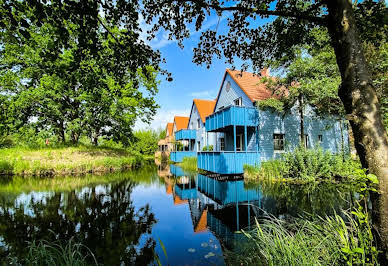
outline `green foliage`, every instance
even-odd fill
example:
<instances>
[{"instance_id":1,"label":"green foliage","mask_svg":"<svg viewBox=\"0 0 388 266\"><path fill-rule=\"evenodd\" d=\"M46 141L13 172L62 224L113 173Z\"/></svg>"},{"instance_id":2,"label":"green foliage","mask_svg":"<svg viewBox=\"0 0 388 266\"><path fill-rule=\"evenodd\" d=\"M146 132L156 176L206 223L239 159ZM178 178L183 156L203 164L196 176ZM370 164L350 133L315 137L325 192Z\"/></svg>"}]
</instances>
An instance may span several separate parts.
<instances>
[{"instance_id":1,"label":"green foliage","mask_svg":"<svg viewBox=\"0 0 388 266\"><path fill-rule=\"evenodd\" d=\"M251 241L238 253L232 253L228 256L230 264L237 265L311 265L378 265L377 256L378 254L375 241L372 234L369 217L361 209L351 213L344 213L345 219L337 214L332 217L305 219L298 219L291 223L287 223L282 220L273 218L271 220L256 222L256 230L242 233Z\"/></svg>"},{"instance_id":2,"label":"green foliage","mask_svg":"<svg viewBox=\"0 0 388 266\"><path fill-rule=\"evenodd\" d=\"M296 179L300 179L308 181L312 181L320 179L331 180L338 178L350 180L366 179L366 173L364 169L362 169L360 163L342 154L333 154L328 151L324 151L320 146L313 149L306 149L302 147L299 147L293 151L284 154L281 159L262 162L260 167L251 167L245 166L244 170L247 175L255 178Z\"/></svg>"},{"instance_id":3,"label":"green foliage","mask_svg":"<svg viewBox=\"0 0 388 266\"><path fill-rule=\"evenodd\" d=\"M134 135L134 141L131 146L131 149L145 155L152 155L158 150L158 146L157 144L160 135L155 131L151 129L147 129L149 130L140 130L135 132Z\"/></svg>"},{"instance_id":4,"label":"green foliage","mask_svg":"<svg viewBox=\"0 0 388 266\"><path fill-rule=\"evenodd\" d=\"M183 170L192 171L197 171L197 157L185 157L179 165Z\"/></svg>"},{"instance_id":5,"label":"green foliage","mask_svg":"<svg viewBox=\"0 0 388 266\"><path fill-rule=\"evenodd\" d=\"M202 150L203 151L213 151L214 148L213 145L206 145L208 146L204 146Z\"/></svg>"},{"instance_id":6,"label":"green foliage","mask_svg":"<svg viewBox=\"0 0 388 266\"><path fill-rule=\"evenodd\" d=\"M93 144L97 144L99 137L103 136L128 145L132 137L132 129L137 119L147 122L153 117L158 106L154 100L157 90L160 56L139 38L139 31L138 16L136 2L116 5L109 1L104 4L98 2L71 1L71 5L60 0L55 1L27 3L22 1L13 2L3 1L0 5L0 64L1 68L0 73L0 138L3 130L4 97L8 106L5 110L8 125L12 125L12 131L16 132L22 127L33 128L35 132L48 131L64 143L68 138L76 144L82 134L88 136ZM13 5L12 13L7 9Z\"/></svg>"},{"instance_id":7,"label":"green foliage","mask_svg":"<svg viewBox=\"0 0 388 266\"><path fill-rule=\"evenodd\" d=\"M268 110L266 109L273 110L274 110L281 113L284 111L284 104L281 100L273 98L269 98L258 102L258 105L259 109L264 110Z\"/></svg>"},{"instance_id":8,"label":"green foliage","mask_svg":"<svg viewBox=\"0 0 388 266\"><path fill-rule=\"evenodd\" d=\"M17 258L8 258L13 264L20 265L24 265L35 266L40 265L44 266L55 265L67 266L90 265L86 260L94 261L93 265L98 265L97 261L94 255L89 248L84 245L75 242L73 238L68 241L64 242L58 240L53 242L49 242L44 240L38 241L33 241L28 244L28 253L26 257L19 262Z\"/></svg>"}]
</instances>

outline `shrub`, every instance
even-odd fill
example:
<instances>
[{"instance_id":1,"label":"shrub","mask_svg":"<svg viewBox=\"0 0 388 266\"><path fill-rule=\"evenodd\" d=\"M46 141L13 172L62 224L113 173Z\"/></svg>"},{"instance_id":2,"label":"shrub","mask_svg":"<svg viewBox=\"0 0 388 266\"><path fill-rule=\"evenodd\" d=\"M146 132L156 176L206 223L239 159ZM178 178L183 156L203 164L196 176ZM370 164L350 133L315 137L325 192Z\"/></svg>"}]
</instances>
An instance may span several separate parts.
<instances>
[{"instance_id":1,"label":"shrub","mask_svg":"<svg viewBox=\"0 0 388 266\"><path fill-rule=\"evenodd\" d=\"M337 177L355 179L365 176L365 171L361 169L360 163L340 154L333 154L328 151L324 151L320 146L313 149L307 149L300 147L293 151L286 153L279 159L262 162L260 167L252 168L245 166L244 171L249 176L256 176L264 178L284 178L301 179L309 181L320 179L326 179L331 180Z\"/></svg>"},{"instance_id":2,"label":"shrub","mask_svg":"<svg viewBox=\"0 0 388 266\"><path fill-rule=\"evenodd\" d=\"M197 157L185 157L180 165L184 170L195 171L197 170Z\"/></svg>"}]
</instances>

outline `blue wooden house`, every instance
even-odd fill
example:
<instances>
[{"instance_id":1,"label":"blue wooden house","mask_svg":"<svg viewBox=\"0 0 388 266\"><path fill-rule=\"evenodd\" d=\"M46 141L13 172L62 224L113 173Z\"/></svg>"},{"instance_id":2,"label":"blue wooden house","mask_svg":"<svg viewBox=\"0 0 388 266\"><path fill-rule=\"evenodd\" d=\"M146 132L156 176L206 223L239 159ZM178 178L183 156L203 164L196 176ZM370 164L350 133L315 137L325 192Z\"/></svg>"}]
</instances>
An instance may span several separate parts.
<instances>
[{"instance_id":1,"label":"blue wooden house","mask_svg":"<svg viewBox=\"0 0 388 266\"><path fill-rule=\"evenodd\" d=\"M203 150L204 148L213 150L215 148L216 140L216 133L206 132L205 126L206 117L213 113L216 100L210 100L194 99L192 105L190 115L188 119L187 125L183 123L187 123L177 116L174 120L174 130L177 129L175 132L175 140L180 142L184 145L182 151L176 151L171 154L170 159L174 162L182 162L183 158L188 157L196 157L198 152Z\"/></svg>"},{"instance_id":2,"label":"blue wooden house","mask_svg":"<svg viewBox=\"0 0 388 266\"><path fill-rule=\"evenodd\" d=\"M238 174L243 172L243 165L258 165L263 161L279 157L279 155L294 148L299 145L300 135L300 121L296 106L286 115L275 112L258 110L256 106L257 102L274 96L261 81L262 77L269 76L268 70L263 70L260 75L227 69L222 80L213 113L206 118L205 127L207 132L216 133L215 151L198 153L198 168L210 172L224 174ZM311 148L318 144L324 148L333 152L339 152L343 149L348 150L348 132L343 120L334 117L321 119L316 116L313 108L309 107L304 110L304 135L307 147Z\"/></svg>"}]
</instances>

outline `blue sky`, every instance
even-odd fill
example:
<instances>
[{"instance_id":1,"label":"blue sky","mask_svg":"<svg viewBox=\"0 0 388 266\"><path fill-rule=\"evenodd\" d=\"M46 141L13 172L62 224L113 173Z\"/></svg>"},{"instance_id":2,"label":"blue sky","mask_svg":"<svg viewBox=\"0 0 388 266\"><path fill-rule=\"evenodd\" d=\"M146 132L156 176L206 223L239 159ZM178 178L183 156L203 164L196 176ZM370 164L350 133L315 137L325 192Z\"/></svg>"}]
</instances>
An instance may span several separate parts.
<instances>
[{"instance_id":1,"label":"blue sky","mask_svg":"<svg viewBox=\"0 0 388 266\"><path fill-rule=\"evenodd\" d=\"M219 60L215 59L208 70L205 65L201 66L192 63L193 55L192 49L197 46L200 33L193 31L192 36L188 39L184 41L184 49L179 48L176 42L168 40L167 36L165 32L161 32L149 43L153 49L158 49L166 60L162 67L171 73L173 78L172 82L166 81L164 76L160 78L159 94L155 98L160 107L150 127L155 129L160 127L164 128L167 122L172 122L175 115L182 116L189 116L193 98L208 99L215 99L216 97L226 68L231 66L225 64L223 60ZM217 27L218 18L215 16L207 20L204 24L203 30ZM219 30L226 27L226 15L220 19ZM135 128L137 129L149 127L147 124L139 122ZM151 26L143 24L142 27L144 31ZM145 39L145 33L142 38Z\"/></svg>"}]
</instances>

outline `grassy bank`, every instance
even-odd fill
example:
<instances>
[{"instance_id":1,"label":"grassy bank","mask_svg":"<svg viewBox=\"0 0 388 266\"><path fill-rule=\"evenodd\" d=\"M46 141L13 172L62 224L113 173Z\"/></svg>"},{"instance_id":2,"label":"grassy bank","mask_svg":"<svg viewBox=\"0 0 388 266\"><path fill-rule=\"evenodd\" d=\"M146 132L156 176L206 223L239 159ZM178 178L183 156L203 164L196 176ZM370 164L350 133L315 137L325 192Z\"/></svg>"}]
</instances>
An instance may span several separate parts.
<instances>
[{"instance_id":1,"label":"grassy bank","mask_svg":"<svg viewBox=\"0 0 388 266\"><path fill-rule=\"evenodd\" d=\"M197 171L197 157L185 157L182 162L178 164L183 170L190 171Z\"/></svg>"},{"instance_id":2,"label":"grassy bank","mask_svg":"<svg viewBox=\"0 0 388 266\"><path fill-rule=\"evenodd\" d=\"M292 152L285 153L280 159L267 161L261 163L260 167L256 167L247 165L244 168L244 173L246 178L251 180L258 179L266 179L307 181L326 180L334 181L338 180L345 181L353 181L366 176L365 172L361 167L360 163L348 157L341 154L333 154L318 147L317 148L311 149L298 148Z\"/></svg>"},{"instance_id":3,"label":"grassy bank","mask_svg":"<svg viewBox=\"0 0 388 266\"><path fill-rule=\"evenodd\" d=\"M0 150L0 175L38 176L69 175L76 175L88 173L102 173L118 171L135 168L139 166L144 162L145 158L140 155L135 155L124 149L118 149L87 146L70 147L34 149L24 148L12 148Z\"/></svg>"}]
</instances>

